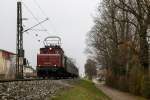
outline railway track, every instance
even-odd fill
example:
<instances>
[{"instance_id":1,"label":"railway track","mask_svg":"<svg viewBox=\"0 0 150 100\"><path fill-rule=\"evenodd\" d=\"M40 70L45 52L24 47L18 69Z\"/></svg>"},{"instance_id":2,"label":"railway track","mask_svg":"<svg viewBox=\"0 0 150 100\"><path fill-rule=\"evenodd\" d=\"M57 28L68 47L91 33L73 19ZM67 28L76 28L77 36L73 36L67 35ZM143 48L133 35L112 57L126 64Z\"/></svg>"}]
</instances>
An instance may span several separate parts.
<instances>
[{"instance_id":1,"label":"railway track","mask_svg":"<svg viewBox=\"0 0 150 100\"><path fill-rule=\"evenodd\" d=\"M44 79L11 79L11 80L0 80L0 83L4 83L4 82L16 82L16 81L35 81L35 80L44 80ZM46 79L45 80L46 80Z\"/></svg>"},{"instance_id":2,"label":"railway track","mask_svg":"<svg viewBox=\"0 0 150 100\"><path fill-rule=\"evenodd\" d=\"M36 81L49 80L70 80L72 78L65 78L67 79L62 78L64 79L60 78L54 78L44 79L38 78L34 78L32 79L19 79L7 80L0 80L0 83L11 82L24 81Z\"/></svg>"}]
</instances>

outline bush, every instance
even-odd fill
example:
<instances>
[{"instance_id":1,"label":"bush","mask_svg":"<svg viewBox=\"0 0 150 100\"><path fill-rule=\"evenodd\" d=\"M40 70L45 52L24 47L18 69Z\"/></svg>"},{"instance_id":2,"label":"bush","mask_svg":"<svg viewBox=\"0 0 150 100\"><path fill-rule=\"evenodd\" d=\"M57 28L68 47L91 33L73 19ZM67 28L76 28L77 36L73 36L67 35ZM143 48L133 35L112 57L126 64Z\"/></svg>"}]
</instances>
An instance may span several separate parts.
<instances>
[{"instance_id":1,"label":"bush","mask_svg":"<svg viewBox=\"0 0 150 100\"><path fill-rule=\"evenodd\" d=\"M147 97L145 98L150 98L150 77L148 76L144 76L142 80L141 87L141 92L142 96Z\"/></svg>"},{"instance_id":2,"label":"bush","mask_svg":"<svg viewBox=\"0 0 150 100\"><path fill-rule=\"evenodd\" d=\"M127 77L123 76L121 76L118 81L118 89L124 91L128 92L129 90L128 82Z\"/></svg>"},{"instance_id":3,"label":"bush","mask_svg":"<svg viewBox=\"0 0 150 100\"><path fill-rule=\"evenodd\" d=\"M141 94L140 90L141 92L141 81L143 80L141 80L143 76L143 71L141 67L135 66L133 67L132 68L130 72L129 79L129 92L130 92L136 95L140 95Z\"/></svg>"}]
</instances>

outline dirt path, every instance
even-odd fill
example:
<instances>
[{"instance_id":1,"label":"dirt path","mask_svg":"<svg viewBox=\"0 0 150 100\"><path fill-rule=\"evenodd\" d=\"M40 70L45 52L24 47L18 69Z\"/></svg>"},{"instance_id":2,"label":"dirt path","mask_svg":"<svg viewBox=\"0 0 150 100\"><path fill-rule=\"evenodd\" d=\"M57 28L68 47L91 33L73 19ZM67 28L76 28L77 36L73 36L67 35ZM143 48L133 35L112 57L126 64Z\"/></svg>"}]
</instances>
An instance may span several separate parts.
<instances>
[{"instance_id":1,"label":"dirt path","mask_svg":"<svg viewBox=\"0 0 150 100\"><path fill-rule=\"evenodd\" d=\"M97 84L96 82L96 86L100 89L108 96L112 99L110 100L147 100L140 97L134 96L128 93L122 92L115 89L113 89L104 85L105 84Z\"/></svg>"}]
</instances>

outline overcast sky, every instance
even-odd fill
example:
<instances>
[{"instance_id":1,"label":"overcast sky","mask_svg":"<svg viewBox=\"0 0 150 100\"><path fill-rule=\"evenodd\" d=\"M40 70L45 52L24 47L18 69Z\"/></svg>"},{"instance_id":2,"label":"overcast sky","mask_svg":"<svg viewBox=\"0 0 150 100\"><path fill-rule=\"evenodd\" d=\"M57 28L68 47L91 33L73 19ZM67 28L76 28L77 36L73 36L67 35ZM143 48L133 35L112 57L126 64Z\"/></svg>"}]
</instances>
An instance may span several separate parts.
<instances>
[{"instance_id":1,"label":"overcast sky","mask_svg":"<svg viewBox=\"0 0 150 100\"><path fill-rule=\"evenodd\" d=\"M47 29L48 31L49 32L32 31L28 31L28 33L24 33L24 45L25 53L26 57L30 60L31 65L36 66L36 56L38 52L40 47L43 47L43 42L42 44L43 39L47 36L56 35L61 37L62 39L62 46L67 56L71 57L75 59L79 69L80 69L80 74L84 72L83 68L86 60L86 56L84 52L86 45L85 41L87 32L90 30L93 25L93 20L92 16L95 14L97 5L99 0L22 0L23 2L23 18L28 18L28 20L24 21L24 29L26 29L36 24L37 24L37 22L34 17L35 17L40 21L44 20L47 16L50 20L35 28L36 29ZM0 49L2 49L14 52L16 51L16 17L17 11L16 13L17 8L16 3L17 0L0 0L0 11L1 15L0 20ZM41 42L37 42L40 38ZM35 34L38 34L38 37L35 36ZM31 11L33 15L34 13L34 16L31 15ZM40 8L37 6L40 5Z\"/></svg>"}]
</instances>

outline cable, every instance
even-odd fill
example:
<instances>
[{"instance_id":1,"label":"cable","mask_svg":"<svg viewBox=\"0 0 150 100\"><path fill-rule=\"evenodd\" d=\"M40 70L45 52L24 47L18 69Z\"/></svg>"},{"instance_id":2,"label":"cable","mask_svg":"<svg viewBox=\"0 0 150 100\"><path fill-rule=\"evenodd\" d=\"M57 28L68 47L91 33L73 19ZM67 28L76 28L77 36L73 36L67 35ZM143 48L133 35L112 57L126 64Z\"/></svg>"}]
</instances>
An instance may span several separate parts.
<instances>
[{"instance_id":1,"label":"cable","mask_svg":"<svg viewBox=\"0 0 150 100\"><path fill-rule=\"evenodd\" d=\"M37 1L38 0L33 0L39 9L40 9L43 14L43 16L44 14L46 18L47 16L47 15L41 7ZM52 24L49 26L53 26L52 27L56 33L56 29L54 25L51 20L48 21Z\"/></svg>"},{"instance_id":2,"label":"cable","mask_svg":"<svg viewBox=\"0 0 150 100\"><path fill-rule=\"evenodd\" d=\"M39 21L32 12L23 2L23 5L33 17L38 23ZM40 26L43 28L43 26L41 24ZM27 32L28 34L30 33L28 32ZM39 37L35 37L37 38ZM40 39L36 39L38 40ZM44 29L45 29L45 28L44 27Z\"/></svg>"},{"instance_id":3,"label":"cable","mask_svg":"<svg viewBox=\"0 0 150 100\"><path fill-rule=\"evenodd\" d=\"M46 14L37 1L38 0L34 0L34 1L37 6L41 11L43 14L44 15L47 17L47 15Z\"/></svg>"},{"instance_id":4,"label":"cable","mask_svg":"<svg viewBox=\"0 0 150 100\"><path fill-rule=\"evenodd\" d=\"M28 31L39 25L48 20L49 19L46 19L42 21L31 27L23 31L24 32Z\"/></svg>"},{"instance_id":5,"label":"cable","mask_svg":"<svg viewBox=\"0 0 150 100\"><path fill-rule=\"evenodd\" d=\"M33 17L39 24L40 22L33 13L29 8L28 6L27 8L27 6L24 2L23 5ZM45 30L47 29L42 25L40 24L41 27ZM50 34L47 32L46 32L46 33Z\"/></svg>"},{"instance_id":6,"label":"cable","mask_svg":"<svg viewBox=\"0 0 150 100\"><path fill-rule=\"evenodd\" d=\"M40 23L39 19L38 19L30 9L24 2L23 5L32 16L37 22L38 23ZM47 17L46 14L42 9L36 0L34 0L34 1L37 6L41 11L43 15ZM43 25L40 25L43 30L47 30L47 31L44 31L45 34L46 32L49 36L50 33L48 32L47 27L46 29ZM56 33L56 30L54 26L53 28ZM38 37L40 38L39 34ZM52 26L54 25L49 25ZM52 23L52 22L51 21L51 23ZM38 33L39 33L39 32L38 31Z\"/></svg>"}]
</instances>

